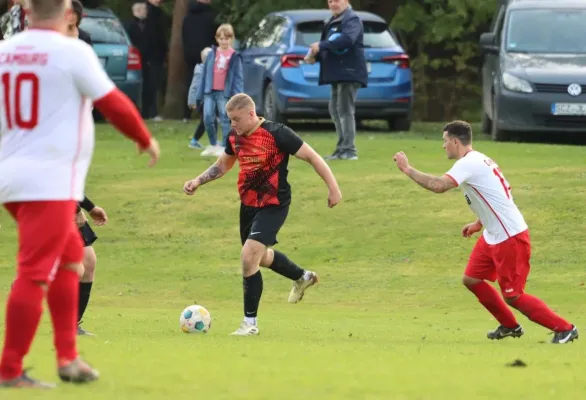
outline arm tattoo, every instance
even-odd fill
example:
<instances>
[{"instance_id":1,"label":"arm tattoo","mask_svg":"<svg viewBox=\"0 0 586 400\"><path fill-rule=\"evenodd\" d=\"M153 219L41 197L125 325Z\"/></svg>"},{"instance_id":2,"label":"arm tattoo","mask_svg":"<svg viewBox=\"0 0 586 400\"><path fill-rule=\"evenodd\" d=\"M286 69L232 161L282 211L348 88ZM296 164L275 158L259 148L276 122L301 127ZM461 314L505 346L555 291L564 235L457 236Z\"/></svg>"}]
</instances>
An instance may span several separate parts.
<instances>
[{"instance_id":1,"label":"arm tattoo","mask_svg":"<svg viewBox=\"0 0 586 400\"><path fill-rule=\"evenodd\" d=\"M423 173L413 168L411 168L408 175L412 180L422 187L430 191L437 193L441 193L447 191L449 188L445 181L438 177Z\"/></svg>"},{"instance_id":2,"label":"arm tattoo","mask_svg":"<svg viewBox=\"0 0 586 400\"><path fill-rule=\"evenodd\" d=\"M197 178L199 181L200 185L202 185L209 182L219 178L223 176L225 172L216 164L214 164L211 166L203 173Z\"/></svg>"}]
</instances>

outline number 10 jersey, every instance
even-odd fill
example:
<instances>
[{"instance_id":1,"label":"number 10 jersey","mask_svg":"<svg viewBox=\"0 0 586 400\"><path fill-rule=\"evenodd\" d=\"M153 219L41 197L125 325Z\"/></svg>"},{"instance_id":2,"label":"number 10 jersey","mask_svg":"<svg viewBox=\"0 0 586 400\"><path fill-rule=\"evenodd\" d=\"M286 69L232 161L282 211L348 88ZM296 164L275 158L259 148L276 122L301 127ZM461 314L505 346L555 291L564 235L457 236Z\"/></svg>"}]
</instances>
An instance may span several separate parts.
<instances>
[{"instance_id":1,"label":"number 10 jersey","mask_svg":"<svg viewBox=\"0 0 586 400\"><path fill-rule=\"evenodd\" d=\"M83 200L85 181L93 153L94 143L94 123L91 112L92 102L105 96L115 89L115 85L106 74L92 48L84 42L50 30L39 30L31 29L0 42L0 203L40 200Z\"/></svg>"},{"instance_id":2,"label":"number 10 jersey","mask_svg":"<svg viewBox=\"0 0 586 400\"><path fill-rule=\"evenodd\" d=\"M465 156L458 160L446 174L461 188L470 207L484 226L483 236L489 245L498 244L528 229L523 216L514 202L510 186L495 162L485 155L477 151L470 151Z\"/></svg>"}]
</instances>

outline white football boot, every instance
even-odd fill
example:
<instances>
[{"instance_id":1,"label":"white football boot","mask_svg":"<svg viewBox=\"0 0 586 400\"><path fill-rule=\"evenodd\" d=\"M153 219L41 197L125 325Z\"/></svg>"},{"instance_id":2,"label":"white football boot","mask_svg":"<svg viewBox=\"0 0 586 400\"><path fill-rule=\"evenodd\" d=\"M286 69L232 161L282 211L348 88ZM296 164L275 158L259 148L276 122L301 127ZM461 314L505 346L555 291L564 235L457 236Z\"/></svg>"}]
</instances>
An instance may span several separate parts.
<instances>
[{"instance_id":1,"label":"white football boot","mask_svg":"<svg viewBox=\"0 0 586 400\"><path fill-rule=\"evenodd\" d=\"M318 276L315 272L311 271L306 271L304 275L299 280L295 281L289 295L288 302L291 303L296 303L302 300L306 289L316 284L319 280Z\"/></svg>"}]
</instances>

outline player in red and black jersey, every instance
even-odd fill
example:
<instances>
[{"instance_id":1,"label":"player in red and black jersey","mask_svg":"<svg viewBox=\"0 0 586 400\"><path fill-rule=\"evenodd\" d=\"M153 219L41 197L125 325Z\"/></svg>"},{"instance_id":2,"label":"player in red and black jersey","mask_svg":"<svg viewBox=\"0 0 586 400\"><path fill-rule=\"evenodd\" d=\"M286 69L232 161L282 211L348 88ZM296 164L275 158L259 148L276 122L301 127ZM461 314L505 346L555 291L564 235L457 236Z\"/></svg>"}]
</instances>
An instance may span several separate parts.
<instances>
[{"instance_id":1,"label":"player in red and black jersey","mask_svg":"<svg viewBox=\"0 0 586 400\"><path fill-rule=\"evenodd\" d=\"M291 200L291 189L287 180L289 155L292 155L309 163L328 186L328 207L332 208L341 201L341 193L333 173L323 159L290 128L282 124L269 121L256 116L254 101L247 94L237 94L227 103L226 108L232 127L224 152L213 165L198 177L185 183L184 190L186 194L193 195L199 186L221 177L227 173L238 160L239 165L238 186L241 201L240 214L240 234L243 247L241 254L244 296L244 320L239 328L231 334L242 336L255 335L259 333L257 325L257 312L263 288L263 282L260 267L265 267L294 281L288 301L294 304L303 298L305 290L317 282L319 278L315 272L302 269L288 258L285 254L271 248L277 241L277 235L287 217Z\"/></svg>"}]
</instances>

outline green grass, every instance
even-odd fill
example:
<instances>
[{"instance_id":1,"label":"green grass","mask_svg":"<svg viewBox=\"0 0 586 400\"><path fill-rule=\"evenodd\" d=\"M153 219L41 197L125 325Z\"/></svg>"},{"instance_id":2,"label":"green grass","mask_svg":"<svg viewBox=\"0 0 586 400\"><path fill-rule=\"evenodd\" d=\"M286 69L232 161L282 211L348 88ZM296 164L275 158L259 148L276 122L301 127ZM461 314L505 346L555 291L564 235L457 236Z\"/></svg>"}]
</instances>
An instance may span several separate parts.
<instances>
[{"instance_id":1,"label":"green grass","mask_svg":"<svg viewBox=\"0 0 586 400\"><path fill-rule=\"evenodd\" d=\"M309 165L293 159L289 169L294 198L289 218L280 234L278 248L300 264L321 274L321 284L309 290L303 302L295 305L286 303L291 283L267 270L260 312L260 337L230 338L242 317L242 294L239 270L238 201L235 183L236 171L200 189L194 198L182 194L182 185L213 162L186 147L192 126L168 123L152 127L162 146L162 162L153 170L146 169L146 157L137 157L133 145L105 126L99 128L96 151L87 186L88 196L109 212L109 225L95 228L100 238L95 245L98 256L97 280L84 325L99 336L79 338L80 352L102 372L102 379L90 387L62 386L52 393L2 392L1 399L146 399L183 398L234 399L513 399L580 398L586 391L586 353L580 341L564 346L550 345L548 332L517 313L527 332L523 339L489 342L484 335L497 324L459 281L474 241L460 238L460 226L475 219L458 190L438 196L422 190L397 170L391 158L396 151L404 150L415 167L439 175L451 167L442 150L440 125L416 125L414 133L394 135L364 132L357 139L360 161L331 163L345 197L337 208L327 209L327 189ZM585 304L586 208L586 148L577 146L495 143L478 137L474 147L495 157L513 188L513 193L530 226L533 245L533 266L527 289L586 330ZM13 224L3 210L0 214L0 298L4 301L14 274L16 239ZM34 367L34 376L49 380L56 380L49 322L46 315L26 364ZM184 335L178 328L180 310L195 301L209 308L214 326L207 335ZM321 154L331 151L336 139L331 133L300 133ZM527 368L505 367L517 358L526 362Z\"/></svg>"}]
</instances>

